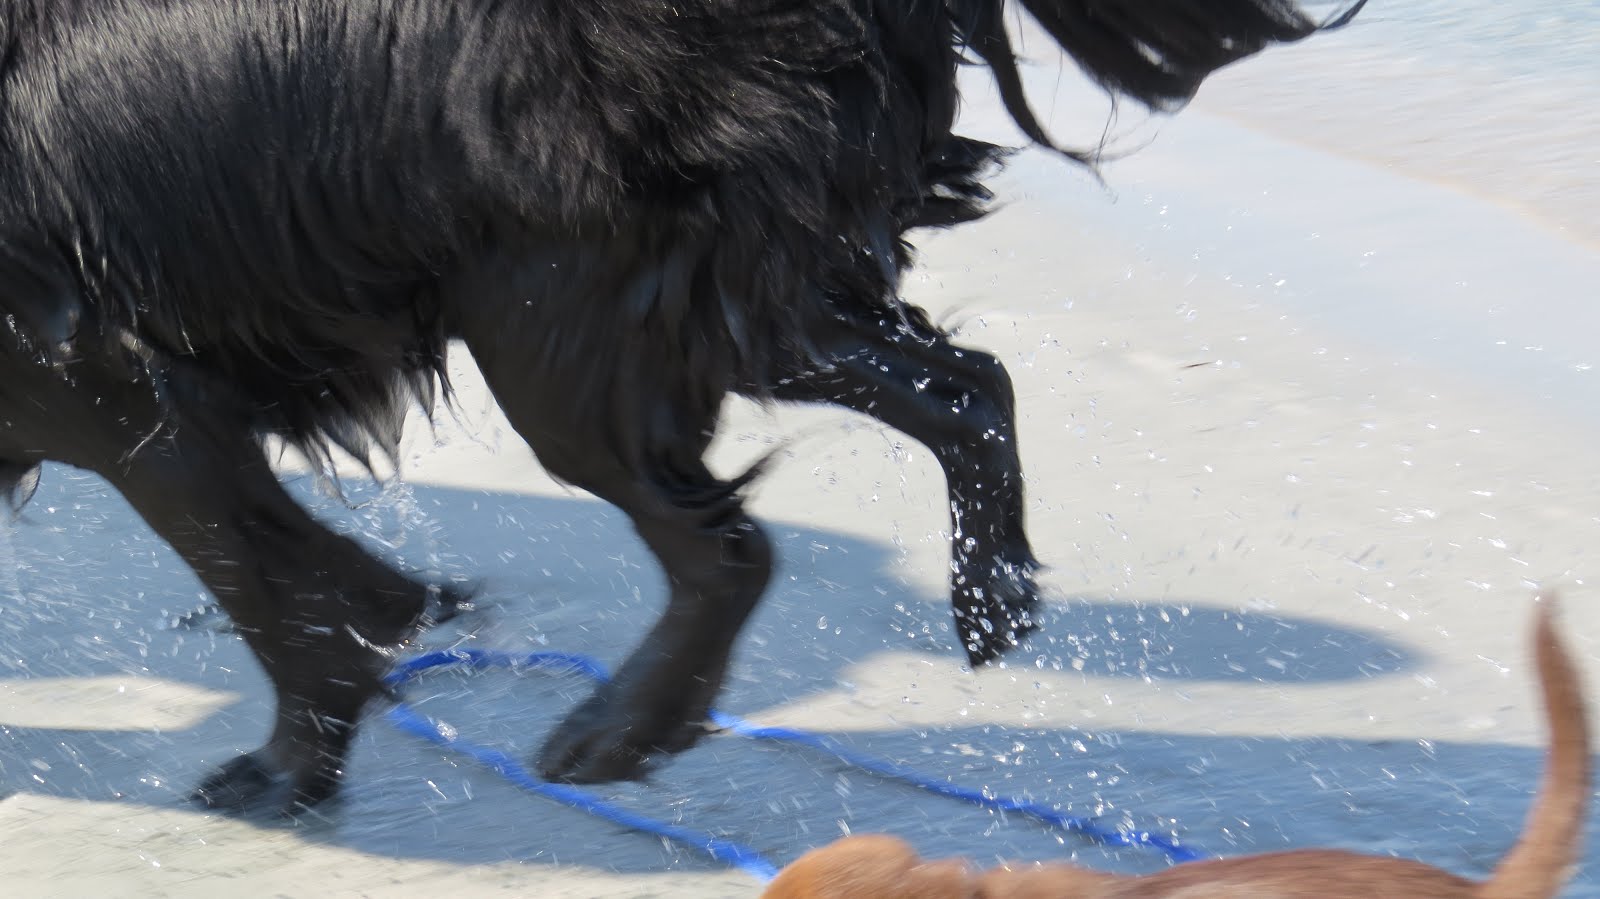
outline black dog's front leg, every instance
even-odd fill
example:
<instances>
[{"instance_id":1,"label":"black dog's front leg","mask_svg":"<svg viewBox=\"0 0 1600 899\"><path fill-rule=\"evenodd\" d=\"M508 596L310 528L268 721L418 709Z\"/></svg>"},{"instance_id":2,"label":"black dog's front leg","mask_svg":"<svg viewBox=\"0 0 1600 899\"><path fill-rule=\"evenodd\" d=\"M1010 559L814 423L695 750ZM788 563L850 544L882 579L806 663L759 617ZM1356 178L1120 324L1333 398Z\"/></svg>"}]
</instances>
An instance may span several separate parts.
<instances>
[{"instance_id":1,"label":"black dog's front leg","mask_svg":"<svg viewBox=\"0 0 1600 899\"><path fill-rule=\"evenodd\" d=\"M952 529L952 602L960 640L972 664L978 665L998 657L1035 626L1031 614L1038 600L1034 574L1038 567L1025 531L1023 479L1015 427L1015 403L1011 380L1003 365L991 355L955 346L932 328L901 320L840 318L829 325L821 344L832 366L824 370L787 372L776 392L782 400L834 403L872 417L922 443L934 453L946 477Z\"/></svg>"},{"instance_id":2,"label":"black dog's front leg","mask_svg":"<svg viewBox=\"0 0 1600 899\"><path fill-rule=\"evenodd\" d=\"M194 797L208 806L234 808L265 805L284 810L314 804L337 792L347 749L363 707L377 694L392 650L421 618L429 589L397 573L349 539L329 532L291 499L274 478L260 454L225 456L214 448L197 457L186 457L169 444L156 444L140 455L148 456L111 480L156 531L169 541L209 587L272 679L277 701L275 724L264 746L229 763L202 784Z\"/></svg>"}]
</instances>

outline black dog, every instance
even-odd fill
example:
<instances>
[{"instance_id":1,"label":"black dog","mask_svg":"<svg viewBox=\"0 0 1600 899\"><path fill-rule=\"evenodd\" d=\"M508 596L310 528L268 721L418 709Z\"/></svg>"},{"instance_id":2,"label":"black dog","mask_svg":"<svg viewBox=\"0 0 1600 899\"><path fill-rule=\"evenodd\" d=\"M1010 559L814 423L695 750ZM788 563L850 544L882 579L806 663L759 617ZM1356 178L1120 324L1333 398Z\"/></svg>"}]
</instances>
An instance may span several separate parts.
<instances>
[{"instance_id":1,"label":"black dog","mask_svg":"<svg viewBox=\"0 0 1600 899\"><path fill-rule=\"evenodd\" d=\"M998 360L954 345L895 292L910 257L906 231L976 219L988 197L978 180L1001 150L952 134L960 53L971 49L995 72L1006 106L1031 139L1049 143L1028 108L996 0L0 0L0 442L0 493L21 505L48 459L104 476L197 572L243 633L277 689L277 721L266 744L205 781L196 796L213 805L312 803L333 793L356 718L378 689L387 654L417 626L429 591L318 524L280 488L257 441L276 434L312 453L393 451L402 414L413 401L431 407L452 338L467 344L505 413L551 473L624 509L670 576L668 609L616 677L562 722L538 760L545 775L586 781L632 776L651 758L691 746L773 562L767 539L740 506L745 477L721 481L701 462L726 395L839 404L868 414L928 445L944 466L953 518L953 602L961 639L974 664L993 658L1029 628L1036 562L1025 534L1011 382ZM1022 5L1106 88L1161 110L1183 102L1215 68L1319 28L1286 0L1022 0Z\"/></svg>"}]
</instances>

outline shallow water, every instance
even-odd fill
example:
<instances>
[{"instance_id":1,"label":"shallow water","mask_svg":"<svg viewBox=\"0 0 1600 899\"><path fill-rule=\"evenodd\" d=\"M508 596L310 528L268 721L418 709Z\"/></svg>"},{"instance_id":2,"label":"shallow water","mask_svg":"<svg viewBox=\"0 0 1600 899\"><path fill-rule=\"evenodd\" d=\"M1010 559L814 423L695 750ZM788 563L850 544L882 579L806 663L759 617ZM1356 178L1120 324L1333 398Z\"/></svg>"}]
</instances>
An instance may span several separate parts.
<instances>
[{"instance_id":1,"label":"shallow water","mask_svg":"<svg viewBox=\"0 0 1600 899\"><path fill-rule=\"evenodd\" d=\"M1437 62L1484 67L1508 74L1560 80L1600 91L1600 66L1596 65L1594 50L1600 46L1600 4L1590 0L1522 0L1516 4L1492 0L1375 0L1362 15L1364 41L1372 41Z\"/></svg>"},{"instance_id":2,"label":"shallow water","mask_svg":"<svg viewBox=\"0 0 1600 899\"><path fill-rule=\"evenodd\" d=\"M1280 136L1397 168L1412 177L1444 182L1526 212L1573 240L1600 245L1600 62L1600 3L1547 0L1513 3L1376 0L1348 28L1293 47L1276 49L1231 69L1203 88L1196 107L1221 112Z\"/></svg>"}]
</instances>

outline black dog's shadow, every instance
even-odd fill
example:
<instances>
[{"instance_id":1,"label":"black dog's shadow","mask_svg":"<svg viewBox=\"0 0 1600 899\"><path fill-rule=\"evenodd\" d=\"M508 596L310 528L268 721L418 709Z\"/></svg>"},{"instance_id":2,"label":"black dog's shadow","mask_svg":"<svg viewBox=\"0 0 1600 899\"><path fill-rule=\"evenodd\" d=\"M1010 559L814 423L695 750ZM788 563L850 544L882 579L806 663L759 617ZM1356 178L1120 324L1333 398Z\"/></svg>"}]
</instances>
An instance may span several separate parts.
<instances>
[{"instance_id":1,"label":"black dog's shadow","mask_svg":"<svg viewBox=\"0 0 1600 899\"><path fill-rule=\"evenodd\" d=\"M1053 645L1050 655L1063 657L1086 675L1206 682L1273 682L1303 684L1340 681L1398 673L1411 669L1419 659L1411 652L1385 639L1359 631L1260 611L1242 611L1199 606L1177 600L1112 602L1083 598L1045 612L1042 636Z\"/></svg>"},{"instance_id":2,"label":"black dog's shadow","mask_svg":"<svg viewBox=\"0 0 1600 899\"><path fill-rule=\"evenodd\" d=\"M1493 858L1509 842L1541 759L1536 751L1502 747L1261 740L1157 732L1091 733L1063 723L1047 731L960 725L849 735L855 745L967 785L1068 803L1085 813L1165 815L1217 851L1325 842L1380 851L1433 846L1439 862ZM17 573L0 614L0 651L9 677L139 674L243 695L231 705L181 732L0 728L10 763L0 768L4 789L183 808L182 791L214 763L258 742L267 725L269 690L238 639L191 613L205 602L195 578L98 480L53 467L11 544ZM484 579L479 608L433 630L424 642L584 652L613 664L639 639L661 606L661 575L623 517L598 502L416 486L383 495L353 484L354 510L299 492L323 514L412 566ZM640 812L746 841L782 860L850 829L897 831L934 853L1051 859L1087 847L1037 826L879 781L802 750L763 746L724 735L670 762L651 783L602 786L593 792ZM456 862L561 862L631 872L711 865L700 857L525 794L487 771L395 732L374 714L359 736L345 798L324 821L300 828L305 837L382 855ZM883 546L778 523L771 528L783 561L771 593L741 640L724 708L747 715L839 688L839 670L888 650L924 652L948 665L956 658L945 597L921 594L901 583ZM1066 600L1051 602L1041 632L1014 658L1089 676L1303 684L1398 674L1415 664L1413 654L1379 637L1308 621L1169 600L1151 603ZM558 717L590 688L575 678L441 672L408 690L410 699L477 741L527 756ZM1143 870L1160 863L1153 854L1088 848L1085 858L1105 867ZM1370 831L1351 833L1351 816L1372 818Z\"/></svg>"}]
</instances>

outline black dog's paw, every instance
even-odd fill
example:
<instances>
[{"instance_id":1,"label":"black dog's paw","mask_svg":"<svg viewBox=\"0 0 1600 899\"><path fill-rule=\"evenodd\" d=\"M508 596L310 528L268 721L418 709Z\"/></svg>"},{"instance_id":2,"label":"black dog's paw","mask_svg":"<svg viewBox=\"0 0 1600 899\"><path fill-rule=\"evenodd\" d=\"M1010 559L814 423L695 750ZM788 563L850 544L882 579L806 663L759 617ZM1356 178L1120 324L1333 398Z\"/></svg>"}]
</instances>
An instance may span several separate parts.
<instances>
[{"instance_id":1,"label":"black dog's paw","mask_svg":"<svg viewBox=\"0 0 1600 899\"><path fill-rule=\"evenodd\" d=\"M465 613L473 611L476 607L474 601L482 591L482 585L479 581L460 584L443 584L431 585L427 592L427 600L421 622L421 629L426 630L457 618Z\"/></svg>"},{"instance_id":2,"label":"black dog's paw","mask_svg":"<svg viewBox=\"0 0 1600 899\"><path fill-rule=\"evenodd\" d=\"M954 602L957 632L972 668L976 668L996 660L1015 647L1038 626L1035 613L1039 602L1038 589L1035 579L1036 563L1015 564L995 562L979 583L958 585Z\"/></svg>"},{"instance_id":3,"label":"black dog's paw","mask_svg":"<svg viewBox=\"0 0 1600 899\"><path fill-rule=\"evenodd\" d=\"M279 820L294 819L336 796L337 780L328 774L296 779L265 760L266 750L262 749L231 760L205 779L189 796L189 801L206 808L247 817L262 814Z\"/></svg>"},{"instance_id":4,"label":"black dog's paw","mask_svg":"<svg viewBox=\"0 0 1600 899\"><path fill-rule=\"evenodd\" d=\"M177 630L209 630L218 633L237 633L236 629L219 604L212 602L206 602L186 611L168 615L165 624L168 629Z\"/></svg>"},{"instance_id":5,"label":"black dog's paw","mask_svg":"<svg viewBox=\"0 0 1600 899\"><path fill-rule=\"evenodd\" d=\"M190 801L211 809L227 811L241 811L257 806L263 799L286 791L286 778L259 758L257 753L249 753L229 761L208 777L189 796Z\"/></svg>"},{"instance_id":6,"label":"black dog's paw","mask_svg":"<svg viewBox=\"0 0 1600 899\"><path fill-rule=\"evenodd\" d=\"M657 713L641 714L612 688L606 687L594 694L563 721L547 740L537 759L536 766L544 780L574 783L595 783L643 779L661 758L687 750L713 730L703 723L685 723Z\"/></svg>"}]
</instances>

